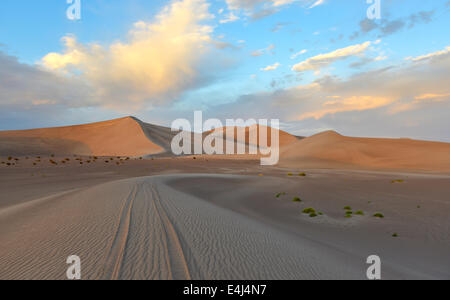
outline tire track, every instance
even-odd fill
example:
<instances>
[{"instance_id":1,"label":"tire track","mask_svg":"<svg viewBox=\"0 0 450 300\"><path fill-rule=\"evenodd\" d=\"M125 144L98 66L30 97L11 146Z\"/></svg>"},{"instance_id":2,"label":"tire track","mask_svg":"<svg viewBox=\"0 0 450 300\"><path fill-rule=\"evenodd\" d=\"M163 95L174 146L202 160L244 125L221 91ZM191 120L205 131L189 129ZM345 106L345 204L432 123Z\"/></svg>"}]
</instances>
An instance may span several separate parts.
<instances>
[{"instance_id":1,"label":"tire track","mask_svg":"<svg viewBox=\"0 0 450 300\"><path fill-rule=\"evenodd\" d=\"M109 247L108 246L109 251L106 257L102 274L100 274L100 278L115 280L119 279L121 269L124 259L127 244L129 235L131 228L131 217L135 199L138 189L137 185L133 185L127 198L120 212L114 236Z\"/></svg>"},{"instance_id":2,"label":"tire track","mask_svg":"<svg viewBox=\"0 0 450 300\"><path fill-rule=\"evenodd\" d=\"M151 184L145 186L150 188L152 196L153 201L163 229L164 230L166 239L165 244L167 247L168 260L168 264L170 267L170 272L172 276L172 279L178 279L191 280L192 278L190 273L188 264L179 238L176 230L174 226L168 217L167 212L162 203L161 198L155 185Z\"/></svg>"}]
</instances>

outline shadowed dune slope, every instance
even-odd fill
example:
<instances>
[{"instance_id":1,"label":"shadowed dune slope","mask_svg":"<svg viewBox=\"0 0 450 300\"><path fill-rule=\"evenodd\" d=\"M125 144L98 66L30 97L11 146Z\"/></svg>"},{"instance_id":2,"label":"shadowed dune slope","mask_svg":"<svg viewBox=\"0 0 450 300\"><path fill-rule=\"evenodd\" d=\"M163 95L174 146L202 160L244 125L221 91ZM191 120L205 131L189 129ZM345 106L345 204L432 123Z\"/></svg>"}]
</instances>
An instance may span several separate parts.
<instances>
[{"instance_id":1,"label":"shadowed dune slope","mask_svg":"<svg viewBox=\"0 0 450 300\"><path fill-rule=\"evenodd\" d=\"M52 154L58 155L65 154L107 156L135 156L153 154L164 152L164 148L157 143L151 140L152 135L146 134L140 122L131 117L128 117L119 119L89 124L64 127L0 132L0 155L15 155L19 156L23 155Z\"/></svg>"},{"instance_id":2,"label":"shadowed dune slope","mask_svg":"<svg viewBox=\"0 0 450 300\"><path fill-rule=\"evenodd\" d=\"M396 169L450 172L450 143L433 142L403 139L359 138L346 137L332 131L328 131L305 139L290 145L282 150L280 164L285 166L302 167L337 168Z\"/></svg>"}]
</instances>

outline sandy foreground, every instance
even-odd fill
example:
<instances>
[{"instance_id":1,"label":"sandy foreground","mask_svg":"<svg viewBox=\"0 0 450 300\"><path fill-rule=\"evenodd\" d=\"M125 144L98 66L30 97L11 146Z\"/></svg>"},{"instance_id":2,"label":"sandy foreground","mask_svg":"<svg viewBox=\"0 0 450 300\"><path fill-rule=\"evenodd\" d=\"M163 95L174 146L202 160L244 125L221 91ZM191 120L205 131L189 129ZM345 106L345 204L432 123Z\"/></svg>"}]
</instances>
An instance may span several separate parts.
<instances>
[{"instance_id":1,"label":"sandy foreground","mask_svg":"<svg viewBox=\"0 0 450 300\"><path fill-rule=\"evenodd\" d=\"M261 167L258 160L237 160L187 157L183 158L161 158L153 160L131 160L118 164L101 162L79 165L74 164L33 167L28 164L0 168L0 279L66 279L67 256L77 255L82 259L82 279L366 279L367 257L376 253L382 259L382 275L384 279L450 279L450 219L448 215L450 208L450 175L443 173L380 172ZM324 214L313 218L301 212L307 207ZM365 214L346 218L347 205L354 212L361 211ZM384 219L372 217L376 213L383 213ZM292 202L297 196L302 202Z\"/></svg>"}]
</instances>

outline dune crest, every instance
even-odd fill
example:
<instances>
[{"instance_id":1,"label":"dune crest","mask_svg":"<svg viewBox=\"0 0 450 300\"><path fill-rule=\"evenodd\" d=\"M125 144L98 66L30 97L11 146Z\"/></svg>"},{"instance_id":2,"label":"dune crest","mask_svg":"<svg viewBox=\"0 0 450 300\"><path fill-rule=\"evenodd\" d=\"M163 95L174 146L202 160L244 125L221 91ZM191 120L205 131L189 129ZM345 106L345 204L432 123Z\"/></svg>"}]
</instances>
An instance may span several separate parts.
<instances>
[{"instance_id":1,"label":"dune crest","mask_svg":"<svg viewBox=\"0 0 450 300\"><path fill-rule=\"evenodd\" d=\"M131 117L126 117L118 119L90 124L62 127L0 132L0 155L39 155L54 154L58 155L67 154L85 155L106 156L136 156L161 153L165 149L151 140L144 131L140 123L135 119Z\"/></svg>"}]
</instances>

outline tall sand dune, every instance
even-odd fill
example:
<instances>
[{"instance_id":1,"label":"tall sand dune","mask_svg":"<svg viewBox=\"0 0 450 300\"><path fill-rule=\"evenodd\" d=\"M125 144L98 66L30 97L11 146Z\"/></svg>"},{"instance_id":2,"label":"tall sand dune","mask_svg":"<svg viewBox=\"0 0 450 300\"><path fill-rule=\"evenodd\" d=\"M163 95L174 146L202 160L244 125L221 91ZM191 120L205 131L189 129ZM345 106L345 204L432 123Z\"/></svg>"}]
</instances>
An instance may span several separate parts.
<instances>
[{"instance_id":1,"label":"tall sand dune","mask_svg":"<svg viewBox=\"0 0 450 300\"><path fill-rule=\"evenodd\" d=\"M29 130L11 131L0 132L0 155L46 155L53 154L57 155L68 154L84 155L107 156L136 156L160 153L164 151L164 143L161 142L157 134L159 129L155 129L152 133L148 134L146 127L143 127L143 123L131 117L128 117L119 119L83 125ZM150 139L154 136L156 137L155 142Z\"/></svg>"},{"instance_id":2,"label":"tall sand dune","mask_svg":"<svg viewBox=\"0 0 450 300\"><path fill-rule=\"evenodd\" d=\"M359 138L347 137L332 131L328 131L302 140L294 143L283 149L281 153L280 165L298 167L341 168L397 169L431 171L441 171L446 172L450 171L450 144L448 143L421 141L408 139Z\"/></svg>"}]
</instances>

